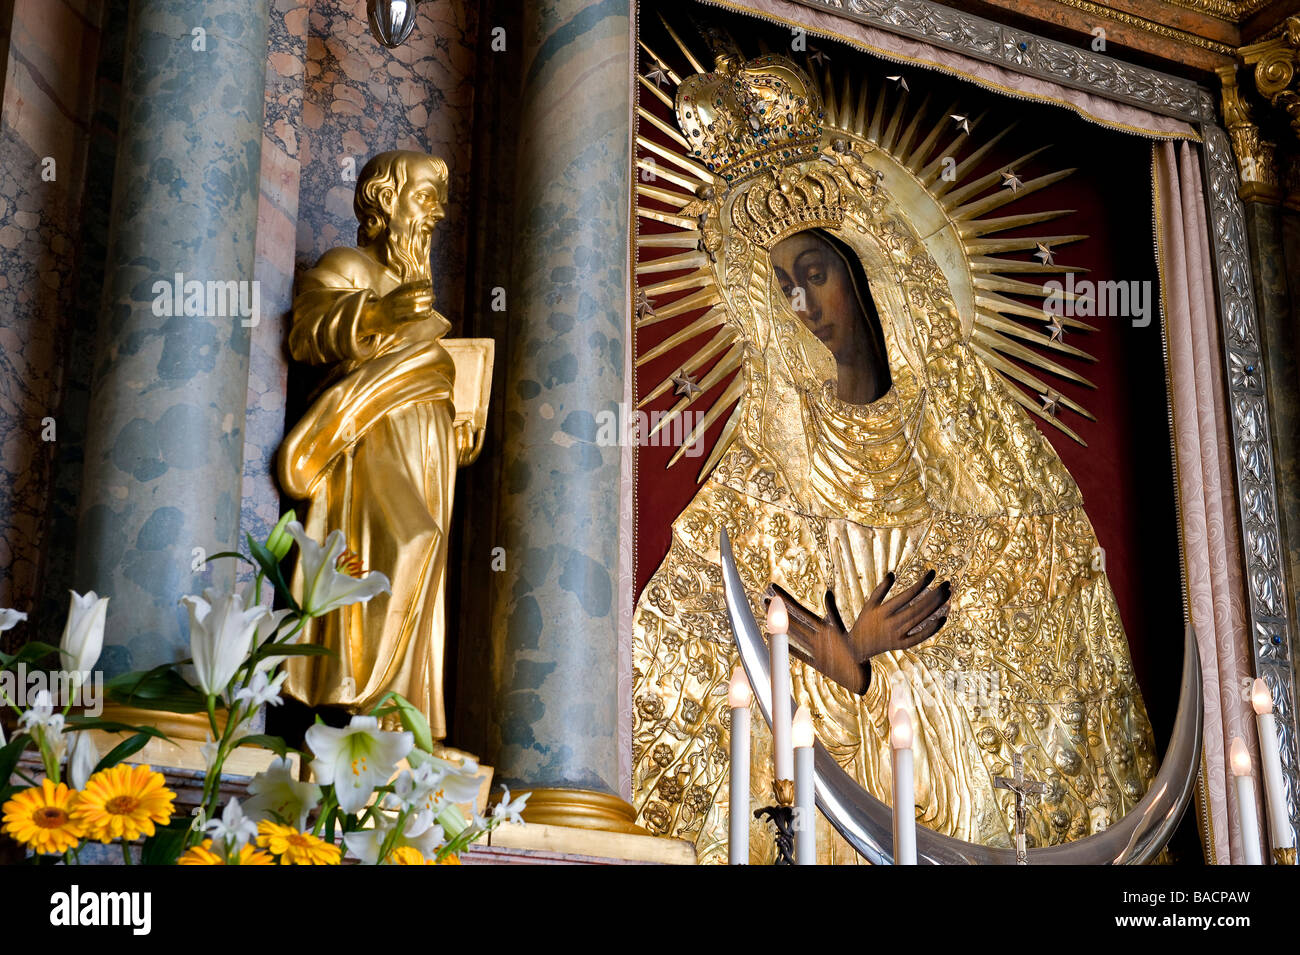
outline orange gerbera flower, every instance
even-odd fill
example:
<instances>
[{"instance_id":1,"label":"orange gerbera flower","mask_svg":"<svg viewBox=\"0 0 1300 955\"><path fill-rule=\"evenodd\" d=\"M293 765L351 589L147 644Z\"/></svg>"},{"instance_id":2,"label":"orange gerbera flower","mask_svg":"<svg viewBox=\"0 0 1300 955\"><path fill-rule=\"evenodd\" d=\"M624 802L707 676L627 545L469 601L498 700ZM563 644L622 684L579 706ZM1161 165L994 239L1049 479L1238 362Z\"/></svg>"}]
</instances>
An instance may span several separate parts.
<instances>
[{"instance_id":1,"label":"orange gerbera flower","mask_svg":"<svg viewBox=\"0 0 1300 955\"><path fill-rule=\"evenodd\" d=\"M436 863L440 865L461 865L462 863L457 854L452 853L445 856Z\"/></svg>"},{"instance_id":2,"label":"orange gerbera flower","mask_svg":"<svg viewBox=\"0 0 1300 955\"><path fill-rule=\"evenodd\" d=\"M74 819L83 827L86 837L106 843L116 839L131 841L155 834L155 824L166 824L171 818L175 794L166 788L164 776L145 765L119 765L92 775L73 808Z\"/></svg>"},{"instance_id":3,"label":"orange gerbera flower","mask_svg":"<svg viewBox=\"0 0 1300 955\"><path fill-rule=\"evenodd\" d=\"M411 846L399 846L390 853L387 859L389 865L414 865L418 866L429 864L419 850Z\"/></svg>"},{"instance_id":4,"label":"orange gerbera flower","mask_svg":"<svg viewBox=\"0 0 1300 955\"><path fill-rule=\"evenodd\" d=\"M307 865L335 865L340 863L341 853L339 847L310 833L300 832L293 827L280 824L264 819L259 825L258 845L269 850L272 854L279 857L282 864Z\"/></svg>"},{"instance_id":5,"label":"orange gerbera flower","mask_svg":"<svg viewBox=\"0 0 1300 955\"><path fill-rule=\"evenodd\" d=\"M36 853L57 855L77 846L84 833L82 827L71 815L79 795L62 783L56 784L45 778L40 787L28 788L3 804L3 824L0 829Z\"/></svg>"},{"instance_id":6,"label":"orange gerbera flower","mask_svg":"<svg viewBox=\"0 0 1300 955\"><path fill-rule=\"evenodd\" d=\"M182 854L177 861L177 865L227 865L225 858L212 850L213 839L205 839L200 845L192 847ZM275 865L274 859L270 855L247 844L240 849L239 865Z\"/></svg>"}]
</instances>

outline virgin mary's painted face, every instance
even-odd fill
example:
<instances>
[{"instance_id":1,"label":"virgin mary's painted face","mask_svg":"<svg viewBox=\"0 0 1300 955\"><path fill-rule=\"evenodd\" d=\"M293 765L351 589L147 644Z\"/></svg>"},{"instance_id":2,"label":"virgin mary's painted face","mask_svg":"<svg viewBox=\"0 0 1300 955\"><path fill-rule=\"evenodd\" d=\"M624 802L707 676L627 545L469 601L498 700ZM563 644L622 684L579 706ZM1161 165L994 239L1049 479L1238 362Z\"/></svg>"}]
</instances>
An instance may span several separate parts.
<instances>
[{"instance_id":1,"label":"virgin mary's painted face","mask_svg":"<svg viewBox=\"0 0 1300 955\"><path fill-rule=\"evenodd\" d=\"M848 267L828 242L809 230L786 238L772 248L771 257L779 284L795 312L814 335L823 342L841 365L861 360L864 315Z\"/></svg>"},{"instance_id":2,"label":"virgin mary's painted face","mask_svg":"<svg viewBox=\"0 0 1300 955\"><path fill-rule=\"evenodd\" d=\"M872 402L882 396L891 384L883 339L864 274L855 281L847 250L840 252L831 239L817 231L803 231L776 243L771 252L771 259L778 282L792 309L815 336L824 343L835 359L838 370L838 395L843 400L856 403Z\"/></svg>"}]
</instances>

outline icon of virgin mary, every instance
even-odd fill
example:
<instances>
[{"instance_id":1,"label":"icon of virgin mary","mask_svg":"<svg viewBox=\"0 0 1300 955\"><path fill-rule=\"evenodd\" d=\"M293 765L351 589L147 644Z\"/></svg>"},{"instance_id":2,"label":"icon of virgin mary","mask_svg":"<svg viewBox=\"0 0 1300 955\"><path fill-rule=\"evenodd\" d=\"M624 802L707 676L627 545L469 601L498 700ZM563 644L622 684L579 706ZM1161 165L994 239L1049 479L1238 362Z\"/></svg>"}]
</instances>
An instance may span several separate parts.
<instances>
[{"instance_id":1,"label":"icon of virgin mary","mask_svg":"<svg viewBox=\"0 0 1300 955\"><path fill-rule=\"evenodd\" d=\"M1000 190L998 174L954 183L937 175L941 122L930 133L917 116L872 115L857 96L824 102L812 80L789 59L721 57L715 69L680 80L673 105L679 129L638 139L643 151L674 164L670 181L688 194L659 185L643 188L640 215L657 229L642 236L642 327L702 308L704 314L649 353L652 358L715 333L674 375L698 376L703 392L686 394L672 409L677 415L734 373L697 430L701 433L732 408L690 503L674 522L669 552L638 598L634 622L634 799L642 826L695 842L702 862L725 859L728 813L751 809L727 804L727 682L737 657L723 606L719 546L725 528L756 619L763 620L765 596L780 590L793 602L794 695L811 710L819 739L847 772L878 799L890 800L888 705L902 698L916 726L917 820L938 832L985 845L1010 847L1014 822L1010 794L993 786L1023 751L1026 774L1048 785L1027 823L1030 846L1064 843L1107 828L1142 797L1157 768L1154 742L1105 570L1093 569L1097 540L1077 486L1033 418L1072 434L1055 412L1070 406L1031 370L1072 373L1021 341L1051 352L1059 342L1016 323L1017 342L1005 336L1010 316L1045 319L1015 295L1042 294L1039 285L992 276L999 264L976 239L1014 226L986 214L1057 179L1059 174ZM752 805L771 803L769 742L756 720ZM854 853L828 829L819 833L820 862L854 862ZM756 823L751 841L758 861L772 843ZM1034 248L1034 239L1015 239L1004 250ZM1017 383L1046 396L1041 407Z\"/></svg>"}]
</instances>

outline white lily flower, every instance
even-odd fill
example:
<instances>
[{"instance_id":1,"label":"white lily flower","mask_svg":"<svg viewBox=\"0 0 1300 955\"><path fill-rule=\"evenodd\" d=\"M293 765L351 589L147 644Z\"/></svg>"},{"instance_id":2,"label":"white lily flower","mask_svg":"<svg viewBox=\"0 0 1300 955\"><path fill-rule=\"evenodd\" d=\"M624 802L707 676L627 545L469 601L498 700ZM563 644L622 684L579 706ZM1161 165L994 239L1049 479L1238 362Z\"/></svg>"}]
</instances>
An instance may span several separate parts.
<instances>
[{"instance_id":1,"label":"white lily flower","mask_svg":"<svg viewBox=\"0 0 1300 955\"><path fill-rule=\"evenodd\" d=\"M62 734L65 721L63 714L55 711L51 694L48 690L42 689L36 693L31 705L19 718L18 724L29 733L45 732L55 734Z\"/></svg>"},{"instance_id":2,"label":"white lily flower","mask_svg":"<svg viewBox=\"0 0 1300 955\"><path fill-rule=\"evenodd\" d=\"M205 733L206 742L200 745L199 750L208 770L213 769L218 750L218 742L212 738L211 733ZM247 723L241 721L232 732L231 745L232 752L239 740L253 734Z\"/></svg>"},{"instance_id":3,"label":"white lily flower","mask_svg":"<svg viewBox=\"0 0 1300 955\"><path fill-rule=\"evenodd\" d=\"M192 594L180 599L189 611L191 653L197 682L205 694L216 696L224 694L228 685L253 648L252 642L259 624L268 611L260 605L245 609L242 596L237 593L221 593L209 587L201 598Z\"/></svg>"},{"instance_id":4,"label":"white lily flower","mask_svg":"<svg viewBox=\"0 0 1300 955\"><path fill-rule=\"evenodd\" d=\"M84 788L100 759L100 755L89 731L79 731L71 734L72 742L69 750L67 768L68 784L76 791Z\"/></svg>"},{"instance_id":5,"label":"white lily flower","mask_svg":"<svg viewBox=\"0 0 1300 955\"><path fill-rule=\"evenodd\" d=\"M354 715L348 727L340 729L320 724L313 725L304 736L314 756L312 769L321 785L333 785L339 807L346 813L355 813L367 804L376 788L385 784L392 776L397 762L409 753L414 744L412 733L380 730L378 717Z\"/></svg>"},{"instance_id":6,"label":"white lily flower","mask_svg":"<svg viewBox=\"0 0 1300 955\"><path fill-rule=\"evenodd\" d=\"M386 800L385 804L392 809L414 809L431 812L437 817L449 804L476 803L480 788L477 762L469 759L462 765L435 757L430 758L411 770L404 770L394 782L394 791ZM467 772L465 766L469 766L471 771Z\"/></svg>"},{"instance_id":7,"label":"white lily flower","mask_svg":"<svg viewBox=\"0 0 1300 955\"><path fill-rule=\"evenodd\" d=\"M382 845L392 828L393 822L382 814L377 814L374 818L374 825L368 828L343 834L342 839L347 849L364 865L377 865Z\"/></svg>"},{"instance_id":8,"label":"white lily flower","mask_svg":"<svg viewBox=\"0 0 1300 955\"><path fill-rule=\"evenodd\" d=\"M246 816L243 812L237 798L232 797L227 804L221 818L209 820L204 827L205 831L210 832L214 842L220 841L225 848L237 853L251 840L256 838L258 829L257 822Z\"/></svg>"},{"instance_id":9,"label":"white lily flower","mask_svg":"<svg viewBox=\"0 0 1300 955\"><path fill-rule=\"evenodd\" d=\"M83 684L97 662L102 652L108 597L99 597L93 590L84 595L72 591L67 619L60 643L65 665L68 670L78 674L77 685Z\"/></svg>"},{"instance_id":10,"label":"white lily flower","mask_svg":"<svg viewBox=\"0 0 1300 955\"><path fill-rule=\"evenodd\" d=\"M526 793L512 802L510 798L510 793L508 787L503 787L503 794L501 800L493 808L492 817L501 822L508 821L515 824L524 824L521 814L530 794Z\"/></svg>"},{"instance_id":11,"label":"white lily flower","mask_svg":"<svg viewBox=\"0 0 1300 955\"><path fill-rule=\"evenodd\" d=\"M300 829L305 827L308 814L318 806L321 798L321 789L317 785L297 780L293 774L292 765L286 757L276 757L265 771L256 775L248 785L249 798L244 805L245 814L257 821L279 819Z\"/></svg>"},{"instance_id":12,"label":"white lily flower","mask_svg":"<svg viewBox=\"0 0 1300 955\"><path fill-rule=\"evenodd\" d=\"M18 724L36 740L38 745L47 746L53 755L55 762L61 761L65 752L67 741L63 733L65 722L63 714L54 710L53 699L49 691L42 689L36 693L31 706L19 717Z\"/></svg>"},{"instance_id":13,"label":"white lily flower","mask_svg":"<svg viewBox=\"0 0 1300 955\"><path fill-rule=\"evenodd\" d=\"M415 847L427 858L432 858L446 842L445 832L442 826L437 823L434 814L428 811L423 811L409 816L402 835L397 844Z\"/></svg>"},{"instance_id":14,"label":"white lily flower","mask_svg":"<svg viewBox=\"0 0 1300 955\"><path fill-rule=\"evenodd\" d=\"M446 841L442 827L435 822L431 813L423 812L409 816L401 834L394 842L390 850L408 846L415 848L426 858L433 858ZM395 821L393 817L381 813L376 815L372 827L343 835L344 842L348 849L363 865L379 865L379 852L392 831Z\"/></svg>"},{"instance_id":15,"label":"white lily flower","mask_svg":"<svg viewBox=\"0 0 1300 955\"><path fill-rule=\"evenodd\" d=\"M345 538L341 531L332 531L323 546L307 536L299 522L293 520L286 527L300 547L300 565L304 581L303 595L300 602L304 613L310 616L320 616L343 606L367 601L381 592L391 592L389 580L384 574L374 571L354 576L339 569L340 558L345 552Z\"/></svg>"},{"instance_id":16,"label":"white lily flower","mask_svg":"<svg viewBox=\"0 0 1300 955\"><path fill-rule=\"evenodd\" d=\"M410 808L414 801L422 797L413 779L413 773L408 770L402 770L393 782L393 792L386 795L384 799L384 807L391 810L398 810Z\"/></svg>"},{"instance_id":17,"label":"white lily flower","mask_svg":"<svg viewBox=\"0 0 1300 955\"><path fill-rule=\"evenodd\" d=\"M266 672L258 669L253 675L248 685L235 692L235 700L248 702L250 714L263 705L277 706L282 703L280 690L287 677L287 672L281 672L274 679L268 680Z\"/></svg>"},{"instance_id":18,"label":"white lily flower","mask_svg":"<svg viewBox=\"0 0 1300 955\"><path fill-rule=\"evenodd\" d=\"M466 759L465 765L447 771L442 780L441 789L444 798L449 802L456 804L477 802L481 784L477 762Z\"/></svg>"},{"instance_id":19,"label":"white lily flower","mask_svg":"<svg viewBox=\"0 0 1300 955\"><path fill-rule=\"evenodd\" d=\"M28 614L7 608L0 608L0 633L7 631L17 625L17 623L28 620Z\"/></svg>"},{"instance_id":20,"label":"white lily flower","mask_svg":"<svg viewBox=\"0 0 1300 955\"><path fill-rule=\"evenodd\" d=\"M260 648L278 636L278 631L285 618L293 612L288 609L268 612L258 623L255 638L256 646ZM270 672L283 661L287 659L287 656L270 656L259 660L255 666L255 671Z\"/></svg>"}]
</instances>

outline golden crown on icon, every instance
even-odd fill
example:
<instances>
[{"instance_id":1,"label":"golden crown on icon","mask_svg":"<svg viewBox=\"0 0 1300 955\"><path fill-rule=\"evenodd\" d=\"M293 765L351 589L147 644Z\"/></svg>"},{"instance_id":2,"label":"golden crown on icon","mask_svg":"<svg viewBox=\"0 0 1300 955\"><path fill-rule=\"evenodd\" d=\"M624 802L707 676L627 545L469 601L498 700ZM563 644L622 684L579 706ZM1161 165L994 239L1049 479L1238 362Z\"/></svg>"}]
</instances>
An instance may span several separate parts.
<instances>
[{"instance_id":1,"label":"golden crown on icon","mask_svg":"<svg viewBox=\"0 0 1300 955\"><path fill-rule=\"evenodd\" d=\"M745 186L731 208L733 226L760 247L768 248L797 231L820 226L838 226L843 220L843 193L837 177L838 163L822 150L823 109L820 97L810 78L787 58L768 54L741 64L726 56L719 57L715 72L687 77L679 87L676 108L679 123L695 155L732 190Z\"/></svg>"},{"instance_id":2,"label":"golden crown on icon","mask_svg":"<svg viewBox=\"0 0 1300 955\"><path fill-rule=\"evenodd\" d=\"M792 170L773 170L771 175L754 182L733 204L731 214L733 225L759 247L768 249L789 235L815 227L837 227L843 222L844 212L840 185L831 166L818 163L802 173Z\"/></svg>"},{"instance_id":3,"label":"golden crown on icon","mask_svg":"<svg viewBox=\"0 0 1300 955\"><path fill-rule=\"evenodd\" d=\"M787 58L769 54L738 65L731 57L720 56L714 72L689 76L680 85L676 100L677 119L695 157L729 186L734 186L767 170L812 158L819 154L824 116L820 95L807 75Z\"/></svg>"}]
</instances>

